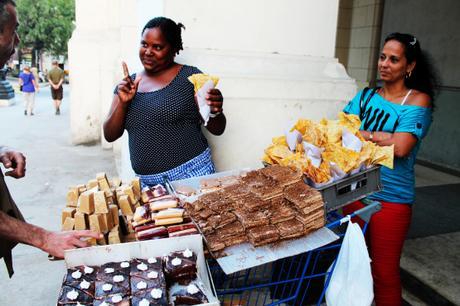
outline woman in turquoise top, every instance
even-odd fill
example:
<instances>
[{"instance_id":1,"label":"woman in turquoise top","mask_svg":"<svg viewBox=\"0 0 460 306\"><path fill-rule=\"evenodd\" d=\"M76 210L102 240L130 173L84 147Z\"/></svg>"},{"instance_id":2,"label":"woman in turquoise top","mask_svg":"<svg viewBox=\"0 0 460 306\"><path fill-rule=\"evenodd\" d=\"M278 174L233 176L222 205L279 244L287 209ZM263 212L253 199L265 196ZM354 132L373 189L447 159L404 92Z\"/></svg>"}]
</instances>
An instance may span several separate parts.
<instances>
[{"instance_id":1,"label":"woman in turquoise top","mask_svg":"<svg viewBox=\"0 0 460 306\"><path fill-rule=\"evenodd\" d=\"M432 120L433 101L436 82L433 70L421 48L418 39L410 34L392 33L386 39L378 61L378 70L384 87L363 90L345 107L344 112L359 115L361 122L361 134L365 139L382 146L394 145L394 170L382 166L381 173L383 190L370 197L382 203L382 209L372 217L369 227L367 239L370 253L374 285L375 299L377 306L386 305L397 306L402 304L399 262L405 237L409 228L414 197L414 163L422 138L426 135ZM362 207L361 201L346 206L345 213L349 213Z\"/></svg>"}]
</instances>

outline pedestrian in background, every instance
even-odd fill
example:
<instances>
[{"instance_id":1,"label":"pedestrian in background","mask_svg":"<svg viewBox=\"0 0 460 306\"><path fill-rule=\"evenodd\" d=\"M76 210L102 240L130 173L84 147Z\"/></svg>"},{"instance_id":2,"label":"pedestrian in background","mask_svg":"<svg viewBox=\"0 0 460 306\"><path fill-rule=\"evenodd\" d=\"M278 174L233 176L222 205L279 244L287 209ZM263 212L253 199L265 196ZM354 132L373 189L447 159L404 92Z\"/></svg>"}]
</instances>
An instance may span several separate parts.
<instances>
[{"instance_id":1,"label":"pedestrian in background","mask_svg":"<svg viewBox=\"0 0 460 306\"><path fill-rule=\"evenodd\" d=\"M19 76L19 83L22 93L24 101L24 115L30 115L30 116L34 115L33 111L35 100L35 92L38 91L38 83L37 83L33 73L32 74L29 66L24 66L23 71Z\"/></svg>"},{"instance_id":2,"label":"pedestrian in background","mask_svg":"<svg viewBox=\"0 0 460 306\"><path fill-rule=\"evenodd\" d=\"M48 73L48 81L50 85L52 98L54 103L55 111L55 115L60 115L60 107L63 96L63 89L62 85L64 81L64 72L58 65L58 61L53 59L52 64L52 68Z\"/></svg>"}]
</instances>

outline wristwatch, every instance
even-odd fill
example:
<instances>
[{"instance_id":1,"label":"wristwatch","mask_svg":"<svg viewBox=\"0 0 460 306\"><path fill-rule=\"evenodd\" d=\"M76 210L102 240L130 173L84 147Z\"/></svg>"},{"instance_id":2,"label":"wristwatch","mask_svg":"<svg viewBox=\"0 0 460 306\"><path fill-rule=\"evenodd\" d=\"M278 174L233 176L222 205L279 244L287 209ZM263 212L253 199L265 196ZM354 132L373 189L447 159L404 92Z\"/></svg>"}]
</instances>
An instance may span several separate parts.
<instances>
[{"instance_id":1,"label":"wristwatch","mask_svg":"<svg viewBox=\"0 0 460 306\"><path fill-rule=\"evenodd\" d=\"M369 140L372 141L373 139L373 132L371 131L369 135Z\"/></svg>"}]
</instances>

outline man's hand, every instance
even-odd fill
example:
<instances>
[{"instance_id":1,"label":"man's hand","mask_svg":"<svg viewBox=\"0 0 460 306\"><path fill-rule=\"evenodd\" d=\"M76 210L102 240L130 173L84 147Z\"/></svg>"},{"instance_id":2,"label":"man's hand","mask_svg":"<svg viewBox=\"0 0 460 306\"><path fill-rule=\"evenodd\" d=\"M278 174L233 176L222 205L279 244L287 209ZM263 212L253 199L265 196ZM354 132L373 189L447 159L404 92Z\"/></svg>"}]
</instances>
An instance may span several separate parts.
<instances>
[{"instance_id":1,"label":"man's hand","mask_svg":"<svg viewBox=\"0 0 460 306\"><path fill-rule=\"evenodd\" d=\"M101 239L103 235L89 230L83 230L81 231L76 231L54 232L47 232L45 235L43 245L39 247L44 251L56 257L60 258L64 258L64 250L86 247L90 245L80 238L90 238Z\"/></svg>"},{"instance_id":2,"label":"man's hand","mask_svg":"<svg viewBox=\"0 0 460 306\"><path fill-rule=\"evenodd\" d=\"M11 168L14 169L6 172L5 173L6 176L10 176L16 178L21 178L25 176L25 172L26 158L22 153L18 152L8 149L0 149L0 161L7 169Z\"/></svg>"}]
</instances>

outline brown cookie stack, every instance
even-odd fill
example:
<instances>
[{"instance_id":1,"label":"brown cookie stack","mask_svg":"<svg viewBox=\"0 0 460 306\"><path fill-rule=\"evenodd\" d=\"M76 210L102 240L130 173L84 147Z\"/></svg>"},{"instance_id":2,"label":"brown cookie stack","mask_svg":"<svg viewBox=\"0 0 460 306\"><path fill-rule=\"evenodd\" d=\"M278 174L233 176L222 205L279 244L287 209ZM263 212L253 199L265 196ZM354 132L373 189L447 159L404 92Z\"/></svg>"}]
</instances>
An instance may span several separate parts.
<instances>
[{"instance_id":1,"label":"brown cookie stack","mask_svg":"<svg viewBox=\"0 0 460 306\"><path fill-rule=\"evenodd\" d=\"M274 165L261 169L249 172L230 185L213 192L204 194L196 202L186 204L186 209L198 225L205 236L209 249L214 252L220 251L227 247L245 242L249 242L255 246L259 246L275 242L280 240L296 238L305 235L325 225L324 204L320 193L303 182L301 173L278 165Z\"/></svg>"}]
</instances>

